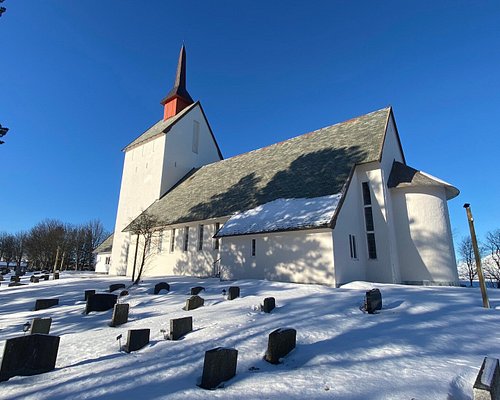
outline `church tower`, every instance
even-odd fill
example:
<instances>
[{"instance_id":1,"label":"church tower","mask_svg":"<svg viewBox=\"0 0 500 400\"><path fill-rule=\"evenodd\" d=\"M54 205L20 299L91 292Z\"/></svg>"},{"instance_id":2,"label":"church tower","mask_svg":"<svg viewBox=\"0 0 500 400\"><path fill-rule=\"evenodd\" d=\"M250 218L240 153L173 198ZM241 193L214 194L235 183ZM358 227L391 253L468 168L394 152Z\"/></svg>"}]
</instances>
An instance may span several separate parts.
<instances>
[{"instance_id":1,"label":"church tower","mask_svg":"<svg viewBox=\"0 0 500 400\"><path fill-rule=\"evenodd\" d=\"M183 45L180 52L175 79L173 87L161 103L164 107L162 118L123 149L125 156L114 235L110 269L109 273L113 275L131 275L134 256L129 256L135 243L129 232L122 232L135 218L161 197L180 180L193 169L222 159L221 153L200 103L193 101L186 88L186 51Z\"/></svg>"}]
</instances>

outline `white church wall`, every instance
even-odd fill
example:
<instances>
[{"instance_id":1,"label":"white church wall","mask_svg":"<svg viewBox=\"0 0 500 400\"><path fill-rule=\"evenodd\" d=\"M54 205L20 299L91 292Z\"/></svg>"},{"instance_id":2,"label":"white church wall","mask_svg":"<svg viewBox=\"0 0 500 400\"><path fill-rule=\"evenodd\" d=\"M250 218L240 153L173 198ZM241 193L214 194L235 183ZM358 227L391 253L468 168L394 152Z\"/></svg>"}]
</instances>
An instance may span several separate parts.
<instances>
[{"instance_id":1,"label":"white church wall","mask_svg":"<svg viewBox=\"0 0 500 400\"><path fill-rule=\"evenodd\" d=\"M96 257L95 272L101 274L107 274L110 266L111 252L104 252L96 255Z\"/></svg>"},{"instance_id":2,"label":"white church wall","mask_svg":"<svg viewBox=\"0 0 500 400\"><path fill-rule=\"evenodd\" d=\"M291 282L328 284L335 285L332 233L332 229L320 229L316 230L304 230L298 231L228 237L223 238L221 257L222 276L226 279L264 279ZM252 255L252 243L255 239L255 256Z\"/></svg>"},{"instance_id":3,"label":"white church wall","mask_svg":"<svg viewBox=\"0 0 500 400\"><path fill-rule=\"evenodd\" d=\"M398 217L395 222L399 251L398 251L401 269L401 280L406 283L432 283L453 284L458 282L458 278L450 225L445 189L439 186L426 186L391 189L392 199L394 210Z\"/></svg>"}]
</instances>

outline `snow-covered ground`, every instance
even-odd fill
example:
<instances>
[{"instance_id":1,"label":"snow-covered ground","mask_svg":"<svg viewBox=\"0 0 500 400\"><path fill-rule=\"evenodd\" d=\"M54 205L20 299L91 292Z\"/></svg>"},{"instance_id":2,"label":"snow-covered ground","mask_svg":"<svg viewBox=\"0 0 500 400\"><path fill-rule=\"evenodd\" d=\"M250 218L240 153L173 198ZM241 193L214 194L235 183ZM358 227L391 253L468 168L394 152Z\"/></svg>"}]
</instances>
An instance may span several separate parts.
<instances>
[{"instance_id":1,"label":"snow-covered ground","mask_svg":"<svg viewBox=\"0 0 500 400\"><path fill-rule=\"evenodd\" d=\"M22 324L35 317L53 317L51 333L62 336L55 371L28 377L15 377L0 384L1 399L210 399L431 399L472 399L472 387L484 356L500 357L500 290L489 290L492 309L482 309L479 288L423 287L362 283L352 283L339 289L316 285L303 285L253 280L222 282L216 279L200 279L184 277L169 277L145 280L139 287L130 289L130 295L122 300L130 304L129 323L117 328L108 327L112 311L84 315L84 289L106 290L110 283L128 283L126 279L79 274L63 274L60 280L9 288L4 283L0 288L0 355L4 352L5 340L22 334ZM205 351L218 346L233 347L239 351L236 376L221 389L210 391L199 388ZM297 329L297 347L277 366L263 361L269 332L281 327L291 327ZM140 351L129 354L118 351L117 335L139 328L151 328L151 344ZM165 341L160 329L169 329L169 319L189 315L193 317L194 330L179 341ZM381 288L384 306L378 315L363 314L359 308L366 290L373 287ZM204 307L188 312L182 310L191 286L206 286ZM60 306L33 312L35 298L59 297ZM232 285L240 285L242 297L232 301L224 300L220 291ZM258 311L258 305L268 296L276 297L277 308L269 315ZM171 284L170 294L150 295L152 287L162 280Z\"/></svg>"}]
</instances>

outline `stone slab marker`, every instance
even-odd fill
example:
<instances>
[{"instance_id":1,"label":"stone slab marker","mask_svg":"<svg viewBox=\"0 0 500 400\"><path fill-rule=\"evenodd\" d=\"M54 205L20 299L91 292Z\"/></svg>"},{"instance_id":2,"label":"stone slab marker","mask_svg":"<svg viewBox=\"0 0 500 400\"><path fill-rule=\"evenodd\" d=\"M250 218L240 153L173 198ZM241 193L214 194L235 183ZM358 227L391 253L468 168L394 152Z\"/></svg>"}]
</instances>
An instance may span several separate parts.
<instances>
[{"instance_id":1,"label":"stone slab marker","mask_svg":"<svg viewBox=\"0 0 500 400\"><path fill-rule=\"evenodd\" d=\"M382 297L381 293L379 289L371 289L373 290L366 291L365 303L365 307L366 311L370 314L372 314L376 311L382 309Z\"/></svg>"},{"instance_id":2,"label":"stone slab marker","mask_svg":"<svg viewBox=\"0 0 500 400\"><path fill-rule=\"evenodd\" d=\"M53 370L56 362L60 338L55 336L36 334L7 339L6 341L0 371L0 382L5 381L15 376L27 376L39 374Z\"/></svg>"},{"instance_id":3,"label":"stone slab marker","mask_svg":"<svg viewBox=\"0 0 500 400\"><path fill-rule=\"evenodd\" d=\"M150 335L150 329L137 329L133 330L129 330L128 333L127 342L124 347L124 351L128 353L139 350L145 346L149 343Z\"/></svg>"},{"instance_id":4,"label":"stone slab marker","mask_svg":"<svg viewBox=\"0 0 500 400\"><path fill-rule=\"evenodd\" d=\"M266 313L271 313L271 312L275 307L275 298L273 297L269 297L264 299L264 304L263 302L262 310Z\"/></svg>"},{"instance_id":5,"label":"stone slab marker","mask_svg":"<svg viewBox=\"0 0 500 400\"><path fill-rule=\"evenodd\" d=\"M168 283L164 282L161 282L155 285L153 293L156 295L162 290L170 291L170 286Z\"/></svg>"},{"instance_id":6,"label":"stone slab marker","mask_svg":"<svg viewBox=\"0 0 500 400\"><path fill-rule=\"evenodd\" d=\"M94 290L85 290L84 295L84 300L87 301L89 296L92 295L93 295L97 292Z\"/></svg>"},{"instance_id":7,"label":"stone slab marker","mask_svg":"<svg viewBox=\"0 0 500 400\"><path fill-rule=\"evenodd\" d=\"M170 319L170 327L169 340L177 340L186 334L193 330L192 321L192 317L192 316L174 319Z\"/></svg>"},{"instance_id":8,"label":"stone slab marker","mask_svg":"<svg viewBox=\"0 0 500 400\"><path fill-rule=\"evenodd\" d=\"M240 297L240 288L236 286L230 286L228 290L228 300L232 300L236 298Z\"/></svg>"},{"instance_id":9,"label":"stone slab marker","mask_svg":"<svg viewBox=\"0 0 500 400\"><path fill-rule=\"evenodd\" d=\"M47 275L43 275L43 279L46 281L50 280L49 279L49 275L45 274Z\"/></svg>"},{"instance_id":10,"label":"stone slab marker","mask_svg":"<svg viewBox=\"0 0 500 400\"><path fill-rule=\"evenodd\" d=\"M34 318L31 324L30 334L49 334L50 329L52 320L52 318Z\"/></svg>"},{"instance_id":11,"label":"stone slab marker","mask_svg":"<svg viewBox=\"0 0 500 400\"><path fill-rule=\"evenodd\" d=\"M93 311L106 311L112 309L117 302L118 296L113 294L103 293L95 293L97 294L90 295L87 299L86 308L85 313L87 314Z\"/></svg>"},{"instance_id":12,"label":"stone slab marker","mask_svg":"<svg viewBox=\"0 0 500 400\"><path fill-rule=\"evenodd\" d=\"M187 311L196 309L204 305L204 299L199 296L195 295L196 296L191 296L190 298L186 300L186 304L183 310Z\"/></svg>"},{"instance_id":13,"label":"stone slab marker","mask_svg":"<svg viewBox=\"0 0 500 400\"><path fill-rule=\"evenodd\" d=\"M110 325L111 327L115 327L124 324L128 322L129 306L129 304L115 304Z\"/></svg>"},{"instance_id":14,"label":"stone slab marker","mask_svg":"<svg viewBox=\"0 0 500 400\"><path fill-rule=\"evenodd\" d=\"M111 284L109 287L109 291L110 293L116 290L120 289L124 289L126 287L125 284L120 283L118 284Z\"/></svg>"},{"instance_id":15,"label":"stone slab marker","mask_svg":"<svg viewBox=\"0 0 500 400\"><path fill-rule=\"evenodd\" d=\"M499 360L495 358L485 357L480 370L473 387L474 400L500 400L500 375Z\"/></svg>"},{"instance_id":16,"label":"stone slab marker","mask_svg":"<svg viewBox=\"0 0 500 400\"><path fill-rule=\"evenodd\" d=\"M54 275L54 280L60 279L59 278L59 272L55 272Z\"/></svg>"},{"instance_id":17,"label":"stone slab marker","mask_svg":"<svg viewBox=\"0 0 500 400\"><path fill-rule=\"evenodd\" d=\"M219 347L205 352L203 372L202 379L200 387L206 389L216 389L221 383L230 379L235 376L236 372L238 351L236 349Z\"/></svg>"},{"instance_id":18,"label":"stone slab marker","mask_svg":"<svg viewBox=\"0 0 500 400\"><path fill-rule=\"evenodd\" d=\"M35 302L35 306L34 310L36 311L39 310L46 309L59 304L59 299L37 299Z\"/></svg>"},{"instance_id":19,"label":"stone slab marker","mask_svg":"<svg viewBox=\"0 0 500 400\"><path fill-rule=\"evenodd\" d=\"M16 275L12 275L10 278L10 281L13 282L20 282L20 277Z\"/></svg>"},{"instance_id":20,"label":"stone slab marker","mask_svg":"<svg viewBox=\"0 0 500 400\"><path fill-rule=\"evenodd\" d=\"M270 363L275 364L279 364L281 358L285 356L292 350L296 347L296 330L291 328L281 328L274 331L269 334L268 347L264 359Z\"/></svg>"},{"instance_id":21,"label":"stone slab marker","mask_svg":"<svg viewBox=\"0 0 500 400\"><path fill-rule=\"evenodd\" d=\"M198 295L200 292L205 290L205 288L200 286L197 286L190 289L190 294L193 295Z\"/></svg>"}]
</instances>

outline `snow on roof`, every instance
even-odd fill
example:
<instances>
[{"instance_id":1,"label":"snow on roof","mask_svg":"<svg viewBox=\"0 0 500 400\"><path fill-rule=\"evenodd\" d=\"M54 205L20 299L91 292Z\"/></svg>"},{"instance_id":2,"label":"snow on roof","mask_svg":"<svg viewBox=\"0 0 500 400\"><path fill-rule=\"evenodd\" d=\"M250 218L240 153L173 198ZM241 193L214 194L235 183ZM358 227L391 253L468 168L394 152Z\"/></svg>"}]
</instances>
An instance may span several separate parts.
<instances>
[{"instance_id":1,"label":"snow on roof","mask_svg":"<svg viewBox=\"0 0 500 400\"><path fill-rule=\"evenodd\" d=\"M279 199L264 204L254 208L234 215L224 224L222 229L216 235L216 237L223 237L259 233L310 228L317 228L326 226L331 222L342 194L335 194L313 198Z\"/></svg>"}]
</instances>

